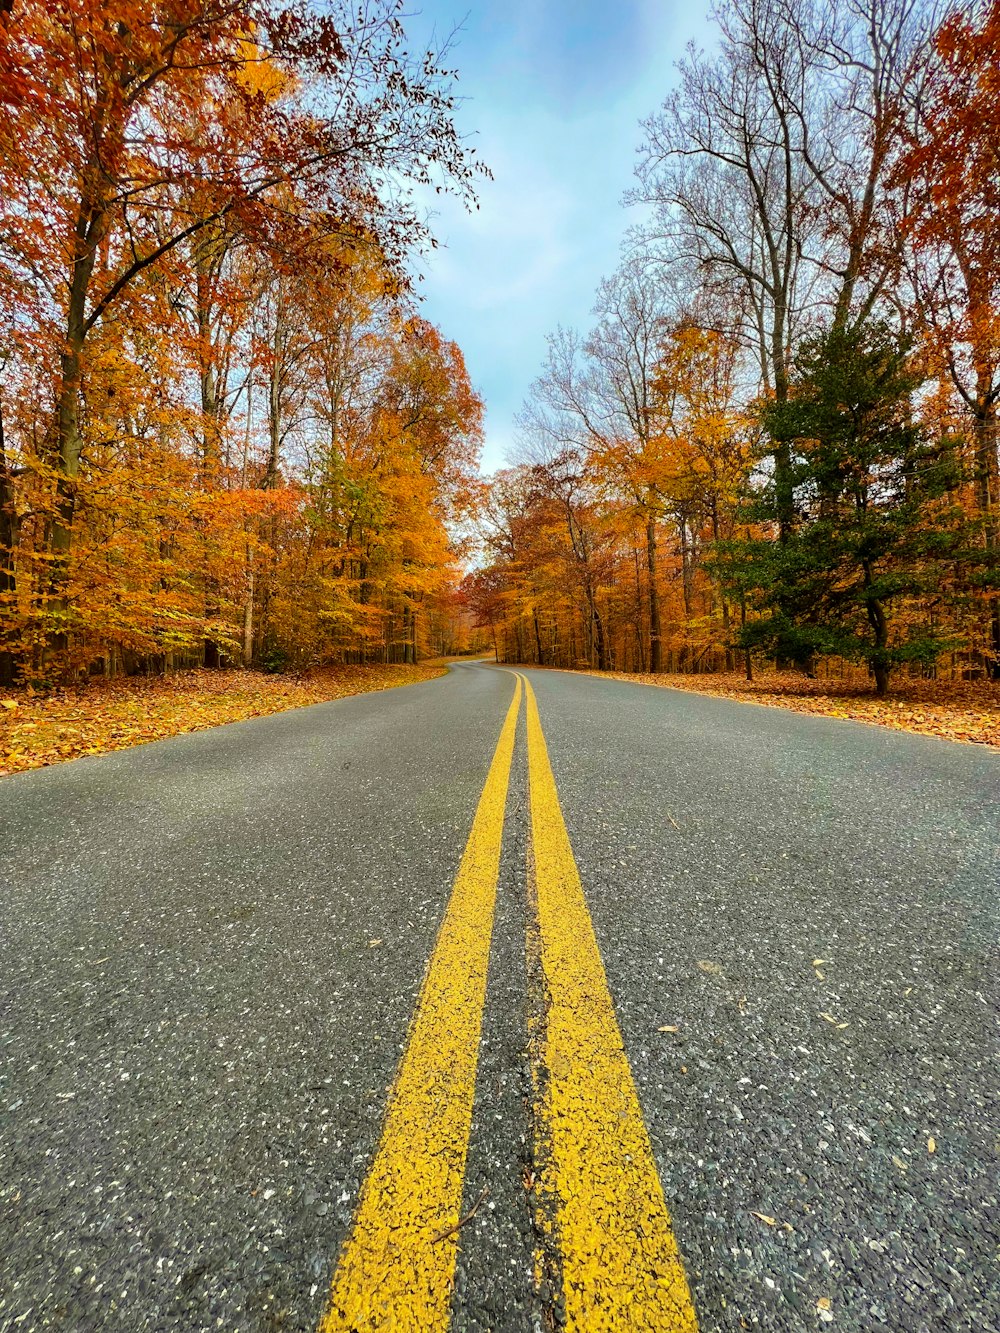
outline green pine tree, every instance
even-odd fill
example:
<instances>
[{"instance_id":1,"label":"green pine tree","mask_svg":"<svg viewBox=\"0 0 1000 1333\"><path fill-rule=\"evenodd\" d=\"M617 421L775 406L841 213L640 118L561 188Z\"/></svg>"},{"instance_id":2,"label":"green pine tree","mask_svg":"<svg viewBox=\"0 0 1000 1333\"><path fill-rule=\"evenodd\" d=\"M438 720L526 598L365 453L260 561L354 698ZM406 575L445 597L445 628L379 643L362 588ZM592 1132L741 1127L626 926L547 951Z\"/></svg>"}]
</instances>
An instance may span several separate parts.
<instances>
[{"instance_id":1,"label":"green pine tree","mask_svg":"<svg viewBox=\"0 0 1000 1333\"><path fill-rule=\"evenodd\" d=\"M765 408L763 424L772 441L790 447L796 523L783 541L766 537L728 544L721 550L717 567L728 585L746 599L755 614L740 631L739 646L763 651L811 670L817 655L830 654L869 664L878 695L886 694L893 665L908 660L932 661L946 645L927 616L902 620L894 614L901 599L921 597L931 607L963 542L963 517L949 496L957 481L957 460L949 441L930 441L914 417L914 398L923 380L912 368L908 345L886 325L870 324L826 334L803 344L797 357L790 399ZM777 532L777 499L772 481L756 494L747 519Z\"/></svg>"}]
</instances>

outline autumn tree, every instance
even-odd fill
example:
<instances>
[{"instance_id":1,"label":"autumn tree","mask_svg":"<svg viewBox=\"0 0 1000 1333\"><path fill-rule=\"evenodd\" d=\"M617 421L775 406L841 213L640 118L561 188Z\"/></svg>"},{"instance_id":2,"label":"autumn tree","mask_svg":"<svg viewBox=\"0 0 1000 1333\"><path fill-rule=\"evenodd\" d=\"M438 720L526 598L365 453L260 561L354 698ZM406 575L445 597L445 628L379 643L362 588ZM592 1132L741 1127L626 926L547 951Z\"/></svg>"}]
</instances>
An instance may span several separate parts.
<instances>
[{"instance_id":1,"label":"autumn tree","mask_svg":"<svg viewBox=\"0 0 1000 1333\"><path fill-rule=\"evenodd\" d=\"M556 453L576 451L583 460L589 456L608 482L625 496L643 531L648 616L648 661L653 672L662 670L662 621L660 605L659 525L664 509L657 487L658 441L653 385L661 349L676 308L671 286L657 267L640 256L627 257L613 276L600 284L594 310L596 322L586 339L563 329L550 339L546 366L535 384L521 423L538 438L545 438Z\"/></svg>"},{"instance_id":2,"label":"autumn tree","mask_svg":"<svg viewBox=\"0 0 1000 1333\"><path fill-rule=\"evenodd\" d=\"M96 341L111 320L141 323L155 279L176 260L190 264L199 301L216 279L232 234L274 235L295 222L294 201L308 196L311 221L333 235L372 236L386 266L399 272L407 249L425 234L408 195L389 181L434 182L468 196L473 169L452 125L449 84L433 58L408 55L397 7L388 0L318 11L306 4L137 1L112 13L98 0L15 0L0 13L0 284L23 295L13 325L20 358L34 358L46 371L52 415L39 440L38 507L44 532L35 568L49 571L35 596L36 616L45 621L53 645L66 648L76 626L71 594L73 531L89 450L86 390ZM202 342L203 417L215 410L209 307L204 302L194 310ZM5 581L16 576L13 545L5 542Z\"/></svg>"},{"instance_id":3,"label":"autumn tree","mask_svg":"<svg viewBox=\"0 0 1000 1333\"><path fill-rule=\"evenodd\" d=\"M482 542L492 575L478 579L470 586L486 600L474 602L497 638L503 660L532 660L553 665L576 665L586 661L605 671L613 662L608 598L614 583L615 535L600 513L599 486L583 455L555 449L545 437L524 437L521 444L523 462L494 476L480 519Z\"/></svg>"},{"instance_id":4,"label":"autumn tree","mask_svg":"<svg viewBox=\"0 0 1000 1333\"><path fill-rule=\"evenodd\" d=\"M934 57L918 107L916 123L898 172L898 186L904 197L903 228L913 247L914 325L924 330L959 400L973 440L972 474L985 554L979 582L987 603L986 658L991 676L1000 680L1000 467L998 460L997 402L1000 397L1000 236L995 222L1000 212L1000 178L997 147L1000 140L1000 5L995 1L950 14L936 36Z\"/></svg>"},{"instance_id":5,"label":"autumn tree","mask_svg":"<svg viewBox=\"0 0 1000 1333\"><path fill-rule=\"evenodd\" d=\"M695 585L701 551L707 545L710 555L721 541L733 538L738 509L755 455L758 434L751 414L741 402L741 358L739 345L727 334L698 322L697 307L669 332L663 343L653 382L657 461L654 486L664 510L671 515L679 542L685 631L689 632L695 620ZM731 610L726 587L717 585L719 632L728 654L732 649ZM715 582L710 562L706 567Z\"/></svg>"},{"instance_id":6,"label":"autumn tree","mask_svg":"<svg viewBox=\"0 0 1000 1333\"><path fill-rule=\"evenodd\" d=\"M787 398L793 350L818 305L828 307L835 328L866 317L876 309L896 266L884 225L886 184L899 146L906 91L918 76L930 34L927 9L919 0L854 0L839 6L793 0L731 0L712 11L720 39L717 51L690 50L680 67L680 85L646 123L635 198L655 206L650 238L672 255L694 261L708 279L730 294L732 329L755 355L761 392L781 403ZM787 540L795 523L790 460L783 442L776 440L772 449L780 540Z\"/></svg>"},{"instance_id":7,"label":"autumn tree","mask_svg":"<svg viewBox=\"0 0 1000 1333\"><path fill-rule=\"evenodd\" d=\"M513 631L514 651L567 662L565 637L546 639L547 623L570 618L572 578L552 520L561 482L572 482L577 524L589 536L585 563L608 662L688 670L733 663L733 649L742 646L749 674L752 650L813 673L822 656L867 663L880 693L902 662L931 673L947 647L972 653L972 669L1000 670L1000 601L997 566L997 266L995 259L998 3L933 7L918 0L851 0L839 6L789 0L733 0L712 10L718 42L687 53L676 88L645 125L634 201L647 205L649 220L630 234L626 263L599 289L590 333L557 330L521 421L529 447L521 457L544 485L512 498L508 477L492 488L506 519L504 541L485 545L490 623ZM988 634L969 623L978 600L987 607Z\"/></svg>"}]
</instances>

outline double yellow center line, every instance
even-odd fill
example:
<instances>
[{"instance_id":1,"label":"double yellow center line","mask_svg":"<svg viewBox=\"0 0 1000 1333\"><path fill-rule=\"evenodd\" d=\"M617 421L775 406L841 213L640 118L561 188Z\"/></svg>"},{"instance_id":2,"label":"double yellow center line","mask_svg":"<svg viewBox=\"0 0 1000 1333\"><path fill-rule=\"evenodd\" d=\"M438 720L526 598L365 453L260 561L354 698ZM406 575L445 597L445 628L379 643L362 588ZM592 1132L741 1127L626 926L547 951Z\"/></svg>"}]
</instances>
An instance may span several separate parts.
<instances>
[{"instance_id":1,"label":"double yellow center line","mask_svg":"<svg viewBox=\"0 0 1000 1333\"><path fill-rule=\"evenodd\" d=\"M536 1063L536 1211L545 1249L535 1262L560 1284L568 1330L657 1330L661 1333L695 1333L696 1318L558 797L534 694L528 681L519 675L416 1009L406 1049L391 1092L381 1138L338 1266L321 1333L368 1330L447 1333L451 1302L507 793L522 689L526 697L532 844L530 884L534 909L527 945L538 990L531 1026Z\"/></svg>"},{"instance_id":2,"label":"double yellow center line","mask_svg":"<svg viewBox=\"0 0 1000 1333\"><path fill-rule=\"evenodd\" d=\"M446 1330L449 1322L451 1285L457 1250L456 1233L445 1234L458 1223L469 1137L506 801L521 694L519 679L495 752L419 998L406 1049L390 1095L381 1139L360 1197L352 1231L343 1250L321 1330Z\"/></svg>"}]
</instances>

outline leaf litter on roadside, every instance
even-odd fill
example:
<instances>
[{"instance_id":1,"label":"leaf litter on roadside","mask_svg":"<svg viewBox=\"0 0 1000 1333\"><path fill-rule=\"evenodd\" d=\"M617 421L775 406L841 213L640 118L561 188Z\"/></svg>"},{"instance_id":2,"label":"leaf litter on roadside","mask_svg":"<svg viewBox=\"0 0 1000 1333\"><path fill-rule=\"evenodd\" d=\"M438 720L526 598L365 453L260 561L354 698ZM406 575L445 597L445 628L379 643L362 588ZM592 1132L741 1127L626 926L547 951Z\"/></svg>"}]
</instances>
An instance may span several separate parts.
<instances>
[{"instance_id":1,"label":"leaf litter on roadside","mask_svg":"<svg viewBox=\"0 0 1000 1333\"><path fill-rule=\"evenodd\" d=\"M869 685L826 679L810 679L793 672L762 672L750 683L739 672L691 675L612 672L596 673L586 673L708 695L715 695L752 703L861 722L963 742L1000 748L1000 684L988 681L967 681L893 679L891 697L878 700Z\"/></svg>"},{"instance_id":2,"label":"leaf litter on roadside","mask_svg":"<svg viewBox=\"0 0 1000 1333\"><path fill-rule=\"evenodd\" d=\"M441 666L372 665L322 668L302 676L273 675L241 670L192 670L159 677L125 678L110 682L98 681L44 693L24 689L0 700L0 777L81 757L99 754L202 729L362 693L432 679L444 673Z\"/></svg>"}]
</instances>

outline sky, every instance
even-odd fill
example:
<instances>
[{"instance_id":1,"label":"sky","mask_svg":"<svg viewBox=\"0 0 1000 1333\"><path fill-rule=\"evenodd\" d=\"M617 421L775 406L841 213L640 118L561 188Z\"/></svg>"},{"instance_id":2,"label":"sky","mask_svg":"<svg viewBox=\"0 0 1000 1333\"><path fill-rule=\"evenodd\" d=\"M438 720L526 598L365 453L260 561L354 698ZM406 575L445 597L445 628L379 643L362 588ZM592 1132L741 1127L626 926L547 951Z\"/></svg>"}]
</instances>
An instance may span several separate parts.
<instances>
[{"instance_id":1,"label":"sky","mask_svg":"<svg viewBox=\"0 0 1000 1333\"><path fill-rule=\"evenodd\" d=\"M624 233L640 216L620 203L631 183L641 134L639 121L659 107L675 80L675 63L689 40L710 43L706 0L414 0L406 26L416 43L456 33L448 64L459 69L459 128L494 174L479 184L480 210L469 215L453 200L440 205L430 224L441 247L420 263L422 313L463 349L473 384L486 400L487 416L483 471L502 466L515 438L514 418L543 362L546 336L559 325L587 328L598 282L615 268Z\"/></svg>"}]
</instances>

